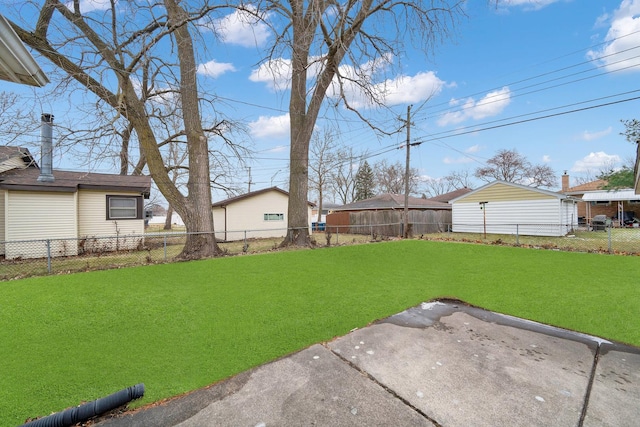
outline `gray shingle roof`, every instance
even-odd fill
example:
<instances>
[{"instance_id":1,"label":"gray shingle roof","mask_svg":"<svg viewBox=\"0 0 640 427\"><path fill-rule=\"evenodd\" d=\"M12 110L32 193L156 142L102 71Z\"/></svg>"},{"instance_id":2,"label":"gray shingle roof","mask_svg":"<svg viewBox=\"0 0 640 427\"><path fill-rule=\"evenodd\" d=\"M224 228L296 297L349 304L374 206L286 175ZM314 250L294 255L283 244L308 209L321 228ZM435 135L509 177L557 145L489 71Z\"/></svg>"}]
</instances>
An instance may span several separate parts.
<instances>
[{"instance_id":1,"label":"gray shingle roof","mask_svg":"<svg viewBox=\"0 0 640 427\"><path fill-rule=\"evenodd\" d=\"M428 200L440 202L444 203L448 203L449 201L468 193L473 190L467 187L463 188L459 189L440 195L428 199Z\"/></svg>"},{"instance_id":2,"label":"gray shingle roof","mask_svg":"<svg viewBox=\"0 0 640 427\"><path fill-rule=\"evenodd\" d=\"M290 193L275 186L267 188L250 192L219 201L213 203L211 207L219 207L226 206L232 203L245 199L256 196L260 194L265 193L271 191L275 191L280 193L288 197ZM307 202L310 206L315 206L312 202Z\"/></svg>"},{"instance_id":3,"label":"gray shingle roof","mask_svg":"<svg viewBox=\"0 0 640 427\"><path fill-rule=\"evenodd\" d=\"M404 195L386 193L375 197L337 207L332 209L334 211L359 210L374 210L397 209L404 209ZM431 200L413 197L409 197L409 209L442 209L449 210L452 208L449 204Z\"/></svg>"},{"instance_id":4,"label":"gray shingle roof","mask_svg":"<svg viewBox=\"0 0 640 427\"><path fill-rule=\"evenodd\" d=\"M134 191L149 195L151 182L150 176L139 176L61 171L53 170L54 182L39 182L37 179L40 174L40 169L34 165L23 169L13 169L0 174L0 188L18 190L75 192L79 189L91 189L129 191Z\"/></svg>"}]
</instances>

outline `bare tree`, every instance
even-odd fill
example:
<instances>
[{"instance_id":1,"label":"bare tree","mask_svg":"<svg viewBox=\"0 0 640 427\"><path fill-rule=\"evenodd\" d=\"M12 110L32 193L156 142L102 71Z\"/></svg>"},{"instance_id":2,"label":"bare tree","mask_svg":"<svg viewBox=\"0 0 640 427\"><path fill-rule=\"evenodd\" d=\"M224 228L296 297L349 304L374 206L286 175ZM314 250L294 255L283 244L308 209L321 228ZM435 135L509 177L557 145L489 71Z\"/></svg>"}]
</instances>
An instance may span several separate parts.
<instances>
[{"instance_id":1,"label":"bare tree","mask_svg":"<svg viewBox=\"0 0 640 427\"><path fill-rule=\"evenodd\" d=\"M175 0L163 0L162 5L143 1L111 2L110 9L103 13L86 15L81 12L81 1L75 0L69 4L56 0L45 0L41 6L33 4L39 10L34 30L29 30L13 23L14 28L22 40L52 62L58 68L97 97L97 110L105 114L109 110L110 123L121 123L122 150L117 150L122 172L128 161L127 142L134 133L141 152L133 173L142 173L142 167L146 165L158 188L169 203L183 218L189 233L180 258L197 258L215 255L219 250L214 237L211 210L210 169L208 137L214 134L221 137L226 127L223 121L213 120L211 125L203 127L196 73L195 54L190 26L199 19L222 6L205 3L200 8L187 10L192 5ZM186 186L189 194L183 195L172 180L166 167L161 147L177 135L157 135L152 123L154 112L148 101L152 99L158 100L170 97L180 104L182 124L179 134L186 142L189 174ZM128 8L136 13L121 13L118 7ZM72 87L73 81L67 80L64 85ZM169 52L161 46L173 45Z\"/></svg>"},{"instance_id":2,"label":"bare tree","mask_svg":"<svg viewBox=\"0 0 640 427\"><path fill-rule=\"evenodd\" d=\"M352 148L344 148L337 151L337 157L339 160L334 166L333 170L330 175L330 183L338 201L343 204L351 203L355 200L356 192L356 176L360 162L359 158L355 156Z\"/></svg>"},{"instance_id":3,"label":"bare tree","mask_svg":"<svg viewBox=\"0 0 640 427\"><path fill-rule=\"evenodd\" d=\"M408 2L404 0L349 0L342 2L323 0L312 1L296 0L264 0L257 2L257 16L269 16L278 34L268 60L283 63L275 55L285 50L290 61L291 81L289 105L290 127L290 192L288 212L289 232L282 244L309 245L307 209L309 148L312 133L325 98L329 90L336 96L336 105L340 102L360 116L365 117L352 106L346 94L355 86L375 104L383 104L382 95L372 83L373 73L370 66L348 72L341 64L392 64L392 57L402 55L404 41L410 38L429 52L435 40L447 34L457 16L463 14L464 1L458 0L422 0Z\"/></svg>"},{"instance_id":4,"label":"bare tree","mask_svg":"<svg viewBox=\"0 0 640 427\"><path fill-rule=\"evenodd\" d=\"M321 222L321 218L325 192L327 190L332 172L338 161L336 154L337 144L332 131L326 129L321 132L315 132L312 138L310 149L311 157L310 164L309 189L317 194L318 202L318 213L317 222Z\"/></svg>"},{"instance_id":5,"label":"bare tree","mask_svg":"<svg viewBox=\"0 0 640 427\"><path fill-rule=\"evenodd\" d=\"M386 160L382 160L375 163L373 167L377 192L380 193L404 194L405 190L405 177L406 167L399 162L390 165ZM415 194L418 189L419 174L417 169L411 167L410 171L409 182L409 194Z\"/></svg>"},{"instance_id":6,"label":"bare tree","mask_svg":"<svg viewBox=\"0 0 640 427\"><path fill-rule=\"evenodd\" d=\"M535 187L551 187L556 185L557 178L553 170L549 167L545 165L533 165L523 156L515 150L507 150L503 149L487 161L486 166L477 168L475 172L474 176L484 181L489 182L497 180L527 185Z\"/></svg>"},{"instance_id":7,"label":"bare tree","mask_svg":"<svg viewBox=\"0 0 640 427\"><path fill-rule=\"evenodd\" d=\"M456 171L451 172L450 174L443 178L450 183L452 191L464 188L473 188L474 184L469 170L465 169L464 170Z\"/></svg>"},{"instance_id":8,"label":"bare tree","mask_svg":"<svg viewBox=\"0 0 640 427\"><path fill-rule=\"evenodd\" d=\"M423 181L421 187L425 198L429 198L444 194L454 190L451 182L445 178L429 178Z\"/></svg>"}]
</instances>

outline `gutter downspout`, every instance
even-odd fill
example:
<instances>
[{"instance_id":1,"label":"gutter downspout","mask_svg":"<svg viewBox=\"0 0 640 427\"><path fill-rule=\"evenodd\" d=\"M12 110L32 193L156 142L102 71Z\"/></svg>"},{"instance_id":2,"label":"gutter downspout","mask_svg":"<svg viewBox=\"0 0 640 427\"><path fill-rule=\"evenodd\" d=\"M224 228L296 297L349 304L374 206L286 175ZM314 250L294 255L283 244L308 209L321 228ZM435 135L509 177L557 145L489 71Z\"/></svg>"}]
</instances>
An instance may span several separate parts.
<instances>
[{"instance_id":1,"label":"gutter downspout","mask_svg":"<svg viewBox=\"0 0 640 427\"><path fill-rule=\"evenodd\" d=\"M225 243L228 239L226 238L228 237L227 234L227 207L228 206L224 205L222 207L224 210L224 237Z\"/></svg>"}]
</instances>

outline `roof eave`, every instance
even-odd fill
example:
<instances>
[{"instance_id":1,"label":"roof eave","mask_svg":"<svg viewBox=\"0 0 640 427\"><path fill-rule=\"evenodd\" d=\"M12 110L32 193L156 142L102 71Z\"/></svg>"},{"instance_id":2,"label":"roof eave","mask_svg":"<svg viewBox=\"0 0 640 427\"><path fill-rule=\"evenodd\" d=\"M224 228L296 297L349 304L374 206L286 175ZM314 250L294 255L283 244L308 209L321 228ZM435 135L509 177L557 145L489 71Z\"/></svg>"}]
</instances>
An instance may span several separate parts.
<instances>
[{"instance_id":1,"label":"roof eave","mask_svg":"<svg viewBox=\"0 0 640 427\"><path fill-rule=\"evenodd\" d=\"M0 74L9 81L33 86L42 87L50 82L42 70L38 65L14 30L9 22L4 16L0 15Z\"/></svg>"}]
</instances>

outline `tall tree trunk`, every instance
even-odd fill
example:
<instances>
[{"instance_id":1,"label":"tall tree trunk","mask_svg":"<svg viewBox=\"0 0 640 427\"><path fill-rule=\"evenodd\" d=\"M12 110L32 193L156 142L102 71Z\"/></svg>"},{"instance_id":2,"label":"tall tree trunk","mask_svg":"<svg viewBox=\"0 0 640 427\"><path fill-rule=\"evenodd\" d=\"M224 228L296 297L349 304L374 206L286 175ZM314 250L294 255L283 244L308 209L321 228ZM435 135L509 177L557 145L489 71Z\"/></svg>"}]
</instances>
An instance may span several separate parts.
<instances>
[{"instance_id":1,"label":"tall tree trunk","mask_svg":"<svg viewBox=\"0 0 640 427\"><path fill-rule=\"evenodd\" d=\"M185 223L187 230L196 232L188 233L185 246L179 258L187 259L214 256L220 253L215 238L213 221L208 144L201 122L196 75L196 63L191 35L187 26L188 16L185 10L181 8L175 0L165 0L170 25L176 26L174 33L177 47L180 66L180 91L189 158L189 176L187 184L188 192L186 203L186 217L182 217L182 212L178 211Z\"/></svg>"},{"instance_id":2,"label":"tall tree trunk","mask_svg":"<svg viewBox=\"0 0 640 427\"><path fill-rule=\"evenodd\" d=\"M163 229L166 230L171 230L172 228L172 224L173 208L169 205L166 211L166 215L165 222Z\"/></svg>"},{"instance_id":3,"label":"tall tree trunk","mask_svg":"<svg viewBox=\"0 0 640 427\"><path fill-rule=\"evenodd\" d=\"M317 223L320 223L322 219L323 201L323 195L322 186L320 185L318 192L318 204L317 208L318 210Z\"/></svg>"}]
</instances>

